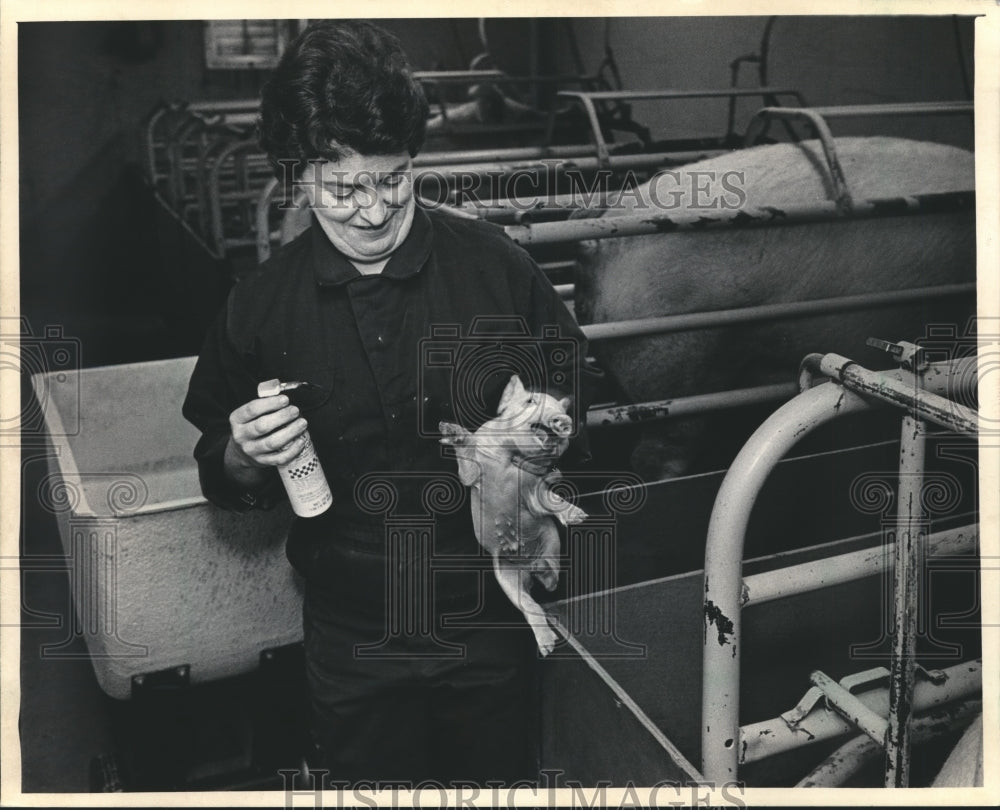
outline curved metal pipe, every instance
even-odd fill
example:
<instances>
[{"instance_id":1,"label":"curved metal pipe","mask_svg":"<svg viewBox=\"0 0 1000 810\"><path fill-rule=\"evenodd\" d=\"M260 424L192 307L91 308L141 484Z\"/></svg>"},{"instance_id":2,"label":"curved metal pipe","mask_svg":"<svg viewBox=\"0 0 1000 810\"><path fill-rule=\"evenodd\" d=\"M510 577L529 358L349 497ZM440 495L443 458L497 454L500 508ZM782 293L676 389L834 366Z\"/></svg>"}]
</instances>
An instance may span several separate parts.
<instances>
[{"instance_id":1,"label":"curved metal pipe","mask_svg":"<svg viewBox=\"0 0 1000 810\"><path fill-rule=\"evenodd\" d=\"M798 377L799 391L804 391L814 386L819 378L824 377L820 369L820 363L823 357L822 353L809 353L800 363ZM825 379L818 381L821 382L825 381Z\"/></svg>"},{"instance_id":2,"label":"curved metal pipe","mask_svg":"<svg viewBox=\"0 0 1000 810\"><path fill-rule=\"evenodd\" d=\"M711 515L706 548L704 580L704 626L702 712L702 773L717 785L737 780L739 753L739 692L741 652L742 566L745 536L750 514L760 491L775 465L805 435L842 414L866 411L872 407L860 397L835 385L821 385L804 392L772 414L750 438L733 463L720 488Z\"/></svg>"},{"instance_id":3,"label":"curved metal pipe","mask_svg":"<svg viewBox=\"0 0 1000 810\"><path fill-rule=\"evenodd\" d=\"M744 147L751 147L761 135L769 119L776 118L784 120L793 119L805 120L812 126L821 144L827 162L834 200L839 210L846 211L852 210L853 202L845 176L837 155L835 141L825 118L813 108L799 108L765 107L758 111L749 122L744 142Z\"/></svg>"},{"instance_id":4,"label":"curved metal pipe","mask_svg":"<svg viewBox=\"0 0 1000 810\"><path fill-rule=\"evenodd\" d=\"M875 403L840 385L820 385L807 390L774 412L750 438L736 458L721 485L713 507L707 537L704 573L704 630L702 704L702 771L708 779L720 783L737 779L739 755L739 692L741 652L742 566L746 530L754 504L773 467L799 441L820 426L839 417L877 407ZM948 367L944 374L923 375L924 386L932 392L954 392L959 382L969 384L974 380L962 363L937 365ZM911 392L915 387L911 375L900 370L881 373L882 380L909 381ZM911 408L919 405L915 396Z\"/></svg>"},{"instance_id":5,"label":"curved metal pipe","mask_svg":"<svg viewBox=\"0 0 1000 810\"><path fill-rule=\"evenodd\" d=\"M221 196L219 183L221 168L225 161L240 151L248 151L258 147L255 139L230 142L219 154L209 172L208 183L211 232L210 236L218 258L224 257L228 247L222 223Z\"/></svg>"}]
</instances>

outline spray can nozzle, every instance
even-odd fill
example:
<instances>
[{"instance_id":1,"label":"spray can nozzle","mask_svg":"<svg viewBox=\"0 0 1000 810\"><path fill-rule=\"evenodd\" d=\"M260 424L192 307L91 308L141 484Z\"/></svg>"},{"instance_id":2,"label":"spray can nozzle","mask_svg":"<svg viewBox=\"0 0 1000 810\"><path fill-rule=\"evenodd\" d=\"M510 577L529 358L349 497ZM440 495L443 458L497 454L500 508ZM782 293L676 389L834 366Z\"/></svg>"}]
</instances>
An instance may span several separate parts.
<instances>
[{"instance_id":1,"label":"spray can nozzle","mask_svg":"<svg viewBox=\"0 0 1000 810\"><path fill-rule=\"evenodd\" d=\"M321 391L327 390L321 386L305 381L291 381L283 382L277 379L272 379L258 383L257 391L258 397L263 397L274 396L284 392L305 388Z\"/></svg>"}]
</instances>

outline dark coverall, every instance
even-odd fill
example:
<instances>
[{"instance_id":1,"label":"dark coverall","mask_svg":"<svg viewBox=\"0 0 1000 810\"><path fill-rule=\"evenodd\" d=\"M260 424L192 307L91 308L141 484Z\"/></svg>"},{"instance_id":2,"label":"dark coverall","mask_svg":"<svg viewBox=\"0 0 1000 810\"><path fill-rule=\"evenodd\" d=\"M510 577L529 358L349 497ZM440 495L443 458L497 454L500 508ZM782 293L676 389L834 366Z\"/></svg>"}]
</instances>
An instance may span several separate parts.
<instances>
[{"instance_id":1,"label":"dark coverall","mask_svg":"<svg viewBox=\"0 0 1000 810\"><path fill-rule=\"evenodd\" d=\"M286 556L304 579L304 637L316 757L332 780L507 781L537 778L537 712L534 670L536 651L530 630L499 589L473 533L467 491L457 483L455 459L444 454L437 438L439 420L459 422L471 430L494 415L500 392L515 370L526 385L545 386L557 396L577 393L586 342L561 300L531 258L494 226L417 208L410 232L379 275L362 275L329 241L316 223L234 287L223 313L208 336L190 382L183 413L203 434L195 449L203 491L211 502L228 509L266 508L285 495L276 471L262 491L246 492L224 475L223 454L230 435L229 413L256 396L257 382L271 378L311 382L297 399L333 492L335 504L320 517L293 520Z\"/></svg>"}]
</instances>

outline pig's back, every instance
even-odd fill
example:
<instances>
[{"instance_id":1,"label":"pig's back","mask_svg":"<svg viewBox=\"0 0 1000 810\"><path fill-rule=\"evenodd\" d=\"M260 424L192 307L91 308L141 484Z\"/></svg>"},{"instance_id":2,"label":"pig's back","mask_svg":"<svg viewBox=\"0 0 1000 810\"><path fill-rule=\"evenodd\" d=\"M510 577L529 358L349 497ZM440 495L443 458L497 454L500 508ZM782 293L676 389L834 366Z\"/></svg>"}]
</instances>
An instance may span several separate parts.
<instances>
[{"instance_id":1,"label":"pig's back","mask_svg":"<svg viewBox=\"0 0 1000 810\"><path fill-rule=\"evenodd\" d=\"M674 169L674 174L661 174L639 189L643 204L666 213L690 208L699 194L699 205L722 194L724 203L733 206L741 202L732 188L742 189L746 199L738 207L755 207L813 203L833 198L826 159L819 140L766 145L736 151ZM836 139L836 151L850 192L855 200L966 190L974 188L974 155L968 151L947 145L887 137L847 137ZM713 173L698 182L709 191L695 191L691 179L691 172ZM635 199L626 197L622 208L614 213L635 213Z\"/></svg>"},{"instance_id":2,"label":"pig's back","mask_svg":"<svg viewBox=\"0 0 1000 810\"><path fill-rule=\"evenodd\" d=\"M575 303L581 323L614 321L851 295L972 280L975 276L975 219L971 211L867 219L830 221L793 226L684 231L590 241L581 245ZM763 366L794 371L800 358L809 351L838 351L849 356L864 352L864 338L873 335L912 340L920 335L926 322L954 321L949 298L902 310L872 310L724 329L711 329L597 343L594 351L634 402L756 384L755 369ZM973 154L955 147L893 138L844 138L837 141L838 154L855 200L972 189L974 185ZM682 179L685 171L744 172L747 208L829 200L826 164L818 141L771 145L731 153L675 170Z\"/></svg>"}]
</instances>

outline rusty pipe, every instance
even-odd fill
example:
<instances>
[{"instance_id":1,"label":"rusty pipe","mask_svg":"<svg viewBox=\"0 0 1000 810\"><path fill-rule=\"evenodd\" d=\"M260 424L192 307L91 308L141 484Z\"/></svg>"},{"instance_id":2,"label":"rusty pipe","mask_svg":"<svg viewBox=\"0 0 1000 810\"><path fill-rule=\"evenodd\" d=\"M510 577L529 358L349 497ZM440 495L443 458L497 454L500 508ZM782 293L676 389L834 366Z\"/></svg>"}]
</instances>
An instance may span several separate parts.
<instances>
[{"instance_id":1,"label":"rusty pipe","mask_svg":"<svg viewBox=\"0 0 1000 810\"><path fill-rule=\"evenodd\" d=\"M719 153L723 150L688 150L673 152L656 152L609 156L607 161L603 162L598 158L585 155L578 158L565 157L505 161L501 160L441 165L414 165L413 176L415 184L433 180L446 185L456 176L491 176L501 178L513 176L558 171L595 171L602 169L609 171L624 171L632 169L654 169L660 166L673 166L686 164Z\"/></svg>"},{"instance_id":2,"label":"rusty pipe","mask_svg":"<svg viewBox=\"0 0 1000 810\"><path fill-rule=\"evenodd\" d=\"M975 208L975 194L972 190L855 201L850 212L842 211L833 201L777 207L681 211L670 213L655 213L509 226L504 229L514 241L522 246L660 234L694 230L706 232L722 228L771 227L807 223L846 221L894 216L966 211L971 213Z\"/></svg>"},{"instance_id":3,"label":"rusty pipe","mask_svg":"<svg viewBox=\"0 0 1000 810\"><path fill-rule=\"evenodd\" d=\"M863 734L841 746L795 786L799 788L818 787L840 787L882 751L882 747ZM926 714L915 716L912 729L912 739L915 744L923 744L943 734L967 727L982 711L982 700L967 700L954 704L935 708Z\"/></svg>"},{"instance_id":4,"label":"rusty pipe","mask_svg":"<svg viewBox=\"0 0 1000 810\"><path fill-rule=\"evenodd\" d=\"M712 510L707 537L704 572L704 615L703 672L712 676L703 678L702 703L702 773L716 783L736 780L739 760L739 693L742 627L742 559L747 526L756 499L774 466L799 441L820 426L846 414L863 412L876 406L871 401L840 385L820 385L805 391L773 413L749 439L732 464L721 485ZM940 364L944 373L925 375L924 386L935 391L954 391L958 381L968 384L973 380L962 363ZM899 370L882 374L886 379L913 380L909 373Z\"/></svg>"},{"instance_id":5,"label":"rusty pipe","mask_svg":"<svg viewBox=\"0 0 1000 810\"><path fill-rule=\"evenodd\" d=\"M629 405L618 405L601 408L593 408L587 411L587 427L592 428L599 427L620 426L661 419L678 417L789 399L798 391L793 383L779 383L777 384L760 386Z\"/></svg>"},{"instance_id":6,"label":"rusty pipe","mask_svg":"<svg viewBox=\"0 0 1000 810\"><path fill-rule=\"evenodd\" d=\"M796 724L790 724L783 716L748 725L740 729L739 763L744 764L754 762L797 748L838 738L857 731L856 727L836 713L818 706ZM938 683L919 679L914 690L914 706L917 713L934 711L943 706L982 694L982 660L974 660L960 663L943 670L944 678ZM888 715L888 688L880 687L859 693L857 698L879 715Z\"/></svg>"},{"instance_id":7,"label":"rusty pipe","mask_svg":"<svg viewBox=\"0 0 1000 810\"><path fill-rule=\"evenodd\" d=\"M820 363L821 371L836 379L847 388L861 395L874 398L904 408L910 413L937 425L962 434L974 436L978 434L978 414L974 410L935 393L923 390L915 384L911 375L900 377L890 372L871 371L836 353L825 354Z\"/></svg>"},{"instance_id":8,"label":"rusty pipe","mask_svg":"<svg viewBox=\"0 0 1000 810\"><path fill-rule=\"evenodd\" d=\"M893 584L894 606L892 644L890 663L890 700L888 721L884 741L886 752L885 787L907 787L909 783L912 702L915 679L917 622L920 601L919 584L922 538L927 529L922 506L922 495L926 447L924 422L907 413L902 422Z\"/></svg>"},{"instance_id":9,"label":"rusty pipe","mask_svg":"<svg viewBox=\"0 0 1000 810\"><path fill-rule=\"evenodd\" d=\"M497 149L434 151L422 152L413 158L413 167L439 166L445 164L473 164L486 162L492 165L497 162L531 160L574 158L593 154L594 150L590 144L576 145L528 147Z\"/></svg>"}]
</instances>

